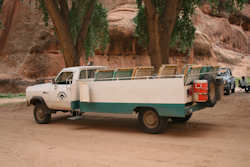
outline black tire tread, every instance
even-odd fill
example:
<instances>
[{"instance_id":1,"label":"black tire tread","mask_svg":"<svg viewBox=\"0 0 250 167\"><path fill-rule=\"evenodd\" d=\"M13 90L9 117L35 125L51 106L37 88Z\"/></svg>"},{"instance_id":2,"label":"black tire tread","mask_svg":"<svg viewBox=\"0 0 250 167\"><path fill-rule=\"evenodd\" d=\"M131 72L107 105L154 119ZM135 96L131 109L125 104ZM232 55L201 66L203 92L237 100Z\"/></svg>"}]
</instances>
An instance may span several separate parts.
<instances>
[{"instance_id":1,"label":"black tire tread","mask_svg":"<svg viewBox=\"0 0 250 167\"><path fill-rule=\"evenodd\" d=\"M165 118L167 117L160 117L157 112L153 110L153 111L157 113L158 117L160 122L158 127L153 129L150 129L145 126L143 122L143 115L145 112L145 110L141 110L143 111L139 111L138 117L140 128L146 133L154 134L158 134L164 132L164 131L166 128L168 121L169 120Z\"/></svg>"},{"instance_id":2,"label":"black tire tread","mask_svg":"<svg viewBox=\"0 0 250 167\"><path fill-rule=\"evenodd\" d=\"M44 104L40 103L39 103L35 105L33 112L34 117L35 121L39 124L46 124L50 123L51 119L51 114L49 113L49 109ZM39 107L40 108L45 112L47 112L46 117L44 120L39 120L36 115L36 111Z\"/></svg>"}]
</instances>

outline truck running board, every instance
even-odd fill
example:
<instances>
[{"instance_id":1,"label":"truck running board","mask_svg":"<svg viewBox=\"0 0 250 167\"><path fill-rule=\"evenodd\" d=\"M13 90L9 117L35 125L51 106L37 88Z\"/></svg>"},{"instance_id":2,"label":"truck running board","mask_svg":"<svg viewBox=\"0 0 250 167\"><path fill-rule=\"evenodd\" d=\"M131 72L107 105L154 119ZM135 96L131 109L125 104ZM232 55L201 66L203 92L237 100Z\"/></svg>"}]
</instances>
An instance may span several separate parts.
<instances>
[{"instance_id":1,"label":"truck running board","mask_svg":"<svg viewBox=\"0 0 250 167\"><path fill-rule=\"evenodd\" d=\"M84 117L82 116L75 116L73 117L69 117L66 119L71 120L80 120Z\"/></svg>"}]
</instances>

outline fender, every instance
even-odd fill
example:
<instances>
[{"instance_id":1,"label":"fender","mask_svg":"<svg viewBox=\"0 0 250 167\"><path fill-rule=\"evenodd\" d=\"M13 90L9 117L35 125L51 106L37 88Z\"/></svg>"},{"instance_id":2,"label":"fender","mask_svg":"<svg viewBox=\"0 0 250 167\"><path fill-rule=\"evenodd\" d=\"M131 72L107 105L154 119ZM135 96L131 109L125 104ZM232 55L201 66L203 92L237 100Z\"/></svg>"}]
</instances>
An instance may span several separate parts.
<instances>
[{"instance_id":1,"label":"fender","mask_svg":"<svg viewBox=\"0 0 250 167\"><path fill-rule=\"evenodd\" d=\"M29 103L29 104L36 105L38 103L44 104L47 108L48 108L46 103L44 99L42 99L44 98L39 96L36 96L32 97Z\"/></svg>"}]
</instances>

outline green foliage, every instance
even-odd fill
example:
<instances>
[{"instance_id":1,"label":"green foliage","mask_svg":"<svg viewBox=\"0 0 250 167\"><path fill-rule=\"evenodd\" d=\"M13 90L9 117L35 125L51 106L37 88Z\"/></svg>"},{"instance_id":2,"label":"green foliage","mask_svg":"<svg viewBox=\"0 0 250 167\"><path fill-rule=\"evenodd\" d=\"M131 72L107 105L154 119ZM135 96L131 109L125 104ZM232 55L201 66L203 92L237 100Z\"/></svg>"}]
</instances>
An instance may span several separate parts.
<instances>
[{"instance_id":1,"label":"green foliage","mask_svg":"<svg viewBox=\"0 0 250 167\"><path fill-rule=\"evenodd\" d=\"M136 17L134 19L135 24L137 25L135 31L135 36L138 37L139 40L138 41L141 46L145 47L147 46L149 41L149 37L147 27L147 18L145 13L145 9L143 5L142 4L142 0L137 0L137 6L139 10Z\"/></svg>"},{"instance_id":2,"label":"green foliage","mask_svg":"<svg viewBox=\"0 0 250 167\"><path fill-rule=\"evenodd\" d=\"M142 2L144 2L141 0L136 0L138 9L139 9L137 15L134 19L135 24L137 25L136 28L135 32L135 36L139 38L139 40L138 41L141 46L146 47L148 45L149 41L148 29L147 24L147 17L145 13L145 8ZM166 4L166 0L151 0L156 10L160 15L163 14L164 9Z\"/></svg>"},{"instance_id":3,"label":"green foliage","mask_svg":"<svg viewBox=\"0 0 250 167\"><path fill-rule=\"evenodd\" d=\"M12 98L21 97L25 97L25 94L23 93L15 94L7 93L9 94L4 94L0 93L0 98Z\"/></svg>"},{"instance_id":4,"label":"green foliage","mask_svg":"<svg viewBox=\"0 0 250 167\"><path fill-rule=\"evenodd\" d=\"M178 49L179 51L184 52L188 51L192 47L193 41L195 38L195 28L192 21L192 16L195 12L195 8L200 4L202 0L182 0L179 5L180 7L179 13L176 19L176 23L171 37L171 41L170 46ZM145 13L145 8L142 0L137 0L137 5L139 10L136 17L133 19L136 25L135 35L139 38L139 42L143 47L147 47L149 39L148 31L147 26L147 17ZM222 0L206 0L211 4L212 8L218 11L221 5L225 8L227 12L231 13L236 11L242 9L243 5L249 0L226 0L225 3L222 3ZM156 10L161 16L165 11L165 7L167 4L167 0L151 0ZM159 22L159 24L165 24L167 23Z\"/></svg>"},{"instance_id":5,"label":"green foliage","mask_svg":"<svg viewBox=\"0 0 250 167\"><path fill-rule=\"evenodd\" d=\"M46 8L46 6L44 0L37 0L38 3L39 1L39 8L43 13L43 20L46 26L48 26L49 16L48 12Z\"/></svg>"},{"instance_id":6,"label":"green foliage","mask_svg":"<svg viewBox=\"0 0 250 167\"><path fill-rule=\"evenodd\" d=\"M72 6L69 12L69 26L74 43L75 44L76 44L78 37L79 32L81 31L81 27L84 20L83 19L84 16L89 5L89 1L88 1L74 0L76 1L72 1Z\"/></svg>"},{"instance_id":7,"label":"green foliage","mask_svg":"<svg viewBox=\"0 0 250 167\"><path fill-rule=\"evenodd\" d=\"M196 30L193 24L191 19L193 14L194 14L195 9L200 2L200 0L183 0L181 4L181 9L178 16L177 17L175 26L171 37L171 41L170 45L173 47L176 47L179 51L183 53L187 51L192 47L193 41L195 37L195 30Z\"/></svg>"},{"instance_id":8,"label":"green foliage","mask_svg":"<svg viewBox=\"0 0 250 167\"><path fill-rule=\"evenodd\" d=\"M1 11L4 0L0 0L0 13Z\"/></svg>"},{"instance_id":9,"label":"green foliage","mask_svg":"<svg viewBox=\"0 0 250 167\"><path fill-rule=\"evenodd\" d=\"M109 41L107 13L106 9L100 4L100 3L96 3L95 8L92 14L91 19L86 38L84 42L84 47L86 55L86 58L93 55L95 49L98 48L105 48ZM77 43L77 42L82 26L84 19L84 17L87 11L92 0L72 0L66 1L68 0L65 1L69 4L67 5L72 7L69 8L69 18L64 18L64 19L68 21L69 28L75 47ZM44 15L43 14L43 19L46 25L48 25L49 15L45 5L44 0L37 0L39 3L39 7L42 11ZM58 8L60 11L60 7L58 3L57 2ZM65 16L61 15L64 17L67 17Z\"/></svg>"},{"instance_id":10,"label":"green foliage","mask_svg":"<svg viewBox=\"0 0 250 167\"><path fill-rule=\"evenodd\" d=\"M213 10L214 15L215 14L219 14L222 10L223 11L230 13L233 13L237 12L242 9L243 5L249 1L247 0L223 0L225 1L221 0L208 0L208 1L210 4Z\"/></svg>"},{"instance_id":11,"label":"green foliage","mask_svg":"<svg viewBox=\"0 0 250 167\"><path fill-rule=\"evenodd\" d=\"M107 18L107 12L105 8L104 9L100 3L97 3L94 11L91 18L91 22L89 27L88 29L88 33L85 42L84 46L85 44L86 59L88 56L92 56L94 54L94 50L97 48L105 49L109 41L108 22L106 18Z\"/></svg>"}]
</instances>

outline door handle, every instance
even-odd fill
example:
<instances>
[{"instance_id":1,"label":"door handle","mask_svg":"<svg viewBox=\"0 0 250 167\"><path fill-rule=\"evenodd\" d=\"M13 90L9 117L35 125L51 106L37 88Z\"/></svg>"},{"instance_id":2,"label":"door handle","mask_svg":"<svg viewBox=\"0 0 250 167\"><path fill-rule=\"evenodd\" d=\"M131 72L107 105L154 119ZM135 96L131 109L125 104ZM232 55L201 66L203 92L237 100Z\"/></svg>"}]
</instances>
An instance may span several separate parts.
<instances>
[{"instance_id":1,"label":"door handle","mask_svg":"<svg viewBox=\"0 0 250 167\"><path fill-rule=\"evenodd\" d=\"M48 94L49 93L45 91L41 92L44 94Z\"/></svg>"}]
</instances>

